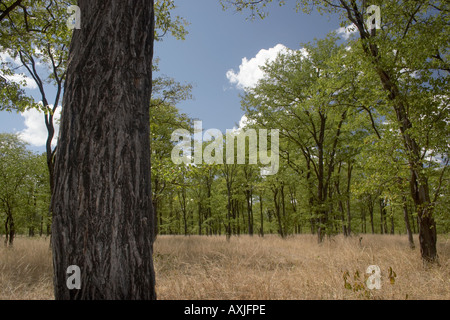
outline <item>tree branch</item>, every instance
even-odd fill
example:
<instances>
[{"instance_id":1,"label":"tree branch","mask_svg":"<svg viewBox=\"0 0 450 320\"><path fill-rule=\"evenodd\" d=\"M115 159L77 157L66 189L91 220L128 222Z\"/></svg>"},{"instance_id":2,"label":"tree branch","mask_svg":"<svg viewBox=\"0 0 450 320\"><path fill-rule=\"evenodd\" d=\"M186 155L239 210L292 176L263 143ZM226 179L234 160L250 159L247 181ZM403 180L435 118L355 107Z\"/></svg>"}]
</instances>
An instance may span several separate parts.
<instances>
[{"instance_id":1,"label":"tree branch","mask_svg":"<svg viewBox=\"0 0 450 320\"><path fill-rule=\"evenodd\" d=\"M12 12L15 8L21 4L22 0L17 0L3 11L0 12L2 12L0 16L0 21L1 21L8 16L10 12Z\"/></svg>"}]
</instances>

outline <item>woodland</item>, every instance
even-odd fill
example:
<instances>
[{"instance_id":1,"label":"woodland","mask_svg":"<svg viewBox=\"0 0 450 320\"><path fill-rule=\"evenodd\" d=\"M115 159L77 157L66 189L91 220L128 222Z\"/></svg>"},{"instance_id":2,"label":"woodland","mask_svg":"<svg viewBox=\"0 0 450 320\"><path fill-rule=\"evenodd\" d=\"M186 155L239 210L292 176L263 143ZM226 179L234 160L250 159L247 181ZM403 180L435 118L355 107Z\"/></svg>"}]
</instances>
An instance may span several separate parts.
<instances>
[{"instance_id":1,"label":"woodland","mask_svg":"<svg viewBox=\"0 0 450 320\"><path fill-rule=\"evenodd\" d=\"M194 119L177 108L178 103L192 98L192 85L180 83L167 76L151 77L158 69L158 59L152 59L153 42L172 36L182 40L188 36L188 23L184 18L169 14L176 7L173 0L146 1L121 1L109 7L90 1L0 1L0 49L24 66L38 86L41 97L30 97L20 84L10 80L17 66L3 61L0 67L0 111L20 112L32 108L40 109L49 134L44 154L32 153L17 134L0 133L0 233L5 246L13 246L16 236L52 236L53 263L55 267L55 294L58 299L89 298L156 298L152 292L144 294L142 288L152 286L151 246L161 236L225 236L227 240L244 235L256 237L278 236L283 239L302 234L313 234L319 244L339 236L360 238L366 234L403 235L412 249L420 250L423 262L438 263L437 238L450 232L449 118L450 114L449 78L450 68L450 7L446 1L370 1L381 9L382 21L380 28L369 28L366 1L297 0L297 11L306 13L316 10L324 14L339 15L343 26L353 25L355 35L344 40L334 32L322 39L302 44L302 49L282 53L273 61L262 67L265 75L254 88L247 88L241 97L241 105L247 119L245 127L235 130L235 136L245 135L249 130L279 130L278 151L278 171L272 175L262 175L264 165L252 163L251 141L247 138L244 163L225 161L218 163L173 163L171 155L178 142L172 134L182 128L194 136ZM107 294L88 289L73 293L65 288L65 271L70 262L84 254L83 263L90 271L92 286L105 280L95 270L104 268L100 252L109 252L107 269L117 264L117 272L134 276L117 280L143 283L142 287L109 285ZM223 9L241 11L251 19L264 19L270 0L250 1L222 1ZM66 21L71 17L67 10L69 5L79 5L83 14L80 30L68 28ZM211 141L204 139L200 144L204 154L219 156ZM59 136L55 131L53 115L60 106L63 111ZM131 56L121 56L115 48L130 45L127 39L134 39ZM123 27L113 32L109 27L112 19L123 21ZM40 63L48 65L48 74L41 74L36 66ZM83 25L97 26L95 35L84 31ZM125 100L133 107L125 113L120 107ZM151 42L144 36L150 32L154 35ZM112 60L117 67L108 74ZM138 274L132 272L137 265L142 272ZM139 259L151 261L143 267ZM138 58L148 52L148 59ZM95 15L103 10L109 14ZM83 242L84 250L76 246ZM127 23L132 15L134 23Z\"/></svg>"}]
</instances>

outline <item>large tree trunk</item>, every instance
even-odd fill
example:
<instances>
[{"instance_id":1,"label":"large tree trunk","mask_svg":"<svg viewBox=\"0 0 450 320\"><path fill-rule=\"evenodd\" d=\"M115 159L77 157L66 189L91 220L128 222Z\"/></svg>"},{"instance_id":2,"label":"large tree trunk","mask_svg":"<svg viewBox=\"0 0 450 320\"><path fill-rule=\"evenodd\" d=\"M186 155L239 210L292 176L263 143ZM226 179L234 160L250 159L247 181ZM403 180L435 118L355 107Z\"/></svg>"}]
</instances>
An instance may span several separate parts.
<instances>
[{"instance_id":1,"label":"large tree trunk","mask_svg":"<svg viewBox=\"0 0 450 320\"><path fill-rule=\"evenodd\" d=\"M149 105L151 96L154 25L154 14L153 1L142 0L98 1L78 0L82 15L81 30L75 30L70 50L68 70L64 98L59 141L55 164L55 179L52 203L53 214L52 239L55 299L156 299L154 272L152 257L154 219L151 199ZM69 290L66 285L67 267L77 265L81 271L81 289Z\"/></svg>"}]
</instances>

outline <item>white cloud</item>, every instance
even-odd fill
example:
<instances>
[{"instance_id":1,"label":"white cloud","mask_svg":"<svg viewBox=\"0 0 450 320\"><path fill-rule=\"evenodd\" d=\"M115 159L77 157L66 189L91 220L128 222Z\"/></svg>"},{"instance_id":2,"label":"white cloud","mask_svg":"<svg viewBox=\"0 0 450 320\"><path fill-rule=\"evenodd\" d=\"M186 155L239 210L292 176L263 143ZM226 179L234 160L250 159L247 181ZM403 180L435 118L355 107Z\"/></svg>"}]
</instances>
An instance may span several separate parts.
<instances>
[{"instance_id":1,"label":"white cloud","mask_svg":"<svg viewBox=\"0 0 450 320\"><path fill-rule=\"evenodd\" d=\"M15 74L11 76L7 75L5 75L0 72L0 76L6 78L9 82L13 82L17 84L21 83L20 84L23 89L37 89L38 87L36 83L32 78L28 77L23 74ZM25 80L25 84L23 83Z\"/></svg>"},{"instance_id":2,"label":"white cloud","mask_svg":"<svg viewBox=\"0 0 450 320\"><path fill-rule=\"evenodd\" d=\"M352 24L350 25L345 27L341 27L336 30L336 32L338 35L342 35L343 38L347 40L348 39L349 39L351 35L357 32L357 28L356 25Z\"/></svg>"},{"instance_id":3,"label":"white cloud","mask_svg":"<svg viewBox=\"0 0 450 320\"><path fill-rule=\"evenodd\" d=\"M255 57L249 60L245 57L243 59L238 72L232 69L227 72L226 75L231 84L235 84L237 87L242 89L250 87L255 87L258 81L264 77L264 73L260 67L265 65L267 61L268 62L274 61L279 53L285 53L291 50L281 44L277 44L275 47L268 49L263 49L258 52Z\"/></svg>"},{"instance_id":4,"label":"white cloud","mask_svg":"<svg viewBox=\"0 0 450 320\"><path fill-rule=\"evenodd\" d=\"M19 73L12 75L5 75L0 69L0 76L1 76L11 82L17 83L18 84L20 83L22 88L27 89L37 89L38 87L36 83L32 78L25 75L26 74ZM13 57L6 52L5 51L0 51L0 64L3 63L12 63L20 67L21 63L21 62L19 58L14 59ZM26 85L21 84L25 81ZM1 46L0 49L1 50Z\"/></svg>"},{"instance_id":5,"label":"white cloud","mask_svg":"<svg viewBox=\"0 0 450 320\"><path fill-rule=\"evenodd\" d=\"M235 125L231 130L234 135L237 135L247 129L247 126L252 125L256 123L254 120L249 120L247 116L245 115L243 115L240 120L239 122L239 126L238 129Z\"/></svg>"},{"instance_id":6,"label":"white cloud","mask_svg":"<svg viewBox=\"0 0 450 320\"><path fill-rule=\"evenodd\" d=\"M24 119L25 124L26 128L19 133L20 137L25 141L34 146L38 147L45 146L47 139L48 134L44 119L44 114L38 110L33 108L24 112L21 114ZM59 129L59 123L61 112L61 107L58 107L54 117L55 135L52 142L52 146L56 145Z\"/></svg>"},{"instance_id":7,"label":"white cloud","mask_svg":"<svg viewBox=\"0 0 450 320\"><path fill-rule=\"evenodd\" d=\"M245 115L244 114L241 118L240 122L239 123L239 129L244 129L249 125L255 124L255 121L253 120L249 120L247 116Z\"/></svg>"},{"instance_id":8,"label":"white cloud","mask_svg":"<svg viewBox=\"0 0 450 320\"><path fill-rule=\"evenodd\" d=\"M0 62L12 62L17 65L21 65L21 61L20 61L19 57L14 58L7 52L6 52L4 48L0 46Z\"/></svg>"}]
</instances>

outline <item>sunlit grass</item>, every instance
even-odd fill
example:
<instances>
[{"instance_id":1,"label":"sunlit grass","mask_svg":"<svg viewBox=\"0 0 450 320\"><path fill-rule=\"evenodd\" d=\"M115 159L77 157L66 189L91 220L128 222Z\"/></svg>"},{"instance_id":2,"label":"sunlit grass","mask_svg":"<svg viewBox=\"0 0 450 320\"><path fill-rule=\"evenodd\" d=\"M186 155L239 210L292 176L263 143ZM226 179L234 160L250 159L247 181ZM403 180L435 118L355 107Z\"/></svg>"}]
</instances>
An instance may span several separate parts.
<instances>
[{"instance_id":1,"label":"sunlit grass","mask_svg":"<svg viewBox=\"0 0 450 320\"><path fill-rule=\"evenodd\" d=\"M301 235L283 240L276 236L268 236L264 238L244 236L231 238L229 243L222 237L182 237L160 236L155 245L155 260L157 279L157 290L159 299L330 299L450 299L450 244L447 239L439 243L440 265L427 269L423 266L419 249L413 250L409 249L406 236L396 236L364 235L360 246L358 237L346 238L339 236L318 245L315 236ZM378 265L381 270L381 290L369 290L365 283L370 274L365 274L369 265ZM345 287L344 275L347 271L350 276L347 282L350 286ZM389 277L389 268L397 275Z\"/></svg>"},{"instance_id":2,"label":"sunlit grass","mask_svg":"<svg viewBox=\"0 0 450 320\"><path fill-rule=\"evenodd\" d=\"M229 243L224 237L174 236L159 236L156 242L154 255L156 274L158 299L192 300L199 299L295 299L450 299L450 241L448 237L439 237L438 246L440 265L427 268L423 266L419 249L410 250L405 236L393 235L364 235L360 246L359 237L345 238L339 235L318 245L315 236L307 235L293 236L283 240L273 234L263 238L246 236L232 237ZM53 299L51 252L48 239L18 237L13 248L0 247L0 299ZM369 290L364 282L369 275L365 273L368 265L378 265L381 270L381 290Z\"/></svg>"}]
</instances>

